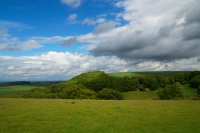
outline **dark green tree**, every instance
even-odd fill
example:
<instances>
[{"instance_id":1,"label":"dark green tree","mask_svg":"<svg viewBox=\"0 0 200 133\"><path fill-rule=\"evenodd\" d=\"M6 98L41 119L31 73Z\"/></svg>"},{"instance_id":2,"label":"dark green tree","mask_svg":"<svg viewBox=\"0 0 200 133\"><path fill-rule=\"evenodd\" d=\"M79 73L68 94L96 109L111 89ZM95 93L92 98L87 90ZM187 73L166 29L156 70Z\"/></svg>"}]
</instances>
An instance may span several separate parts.
<instances>
[{"instance_id":1,"label":"dark green tree","mask_svg":"<svg viewBox=\"0 0 200 133\"><path fill-rule=\"evenodd\" d=\"M184 98L184 89L180 83L178 82L174 83L176 84L166 86L163 90L159 91L158 94L161 100L167 100L175 98Z\"/></svg>"}]
</instances>

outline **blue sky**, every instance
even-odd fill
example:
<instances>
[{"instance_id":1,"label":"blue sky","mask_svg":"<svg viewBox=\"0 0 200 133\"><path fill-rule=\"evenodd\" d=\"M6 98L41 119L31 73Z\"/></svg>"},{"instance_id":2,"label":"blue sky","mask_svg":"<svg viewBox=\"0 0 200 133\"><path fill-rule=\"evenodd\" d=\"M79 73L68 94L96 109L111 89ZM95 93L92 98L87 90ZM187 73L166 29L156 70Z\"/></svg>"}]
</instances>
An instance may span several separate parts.
<instances>
[{"instance_id":1,"label":"blue sky","mask_svg":"<svg viewBox=\"0 0 200 133\"><path fill-rule=\"evenodd\" d=\"M67 80L81 73L91 71L119 72L138 71L175 71L184 70L188 71L200 69L200 33L198 29L200 28L200 17L198 14L200 10L198 7L200 1L194 0L176 1L170 0L166 1L152 0L147 1L143 0L27 0L0 0L0 80Z\"/></svg>"}]
</instances>

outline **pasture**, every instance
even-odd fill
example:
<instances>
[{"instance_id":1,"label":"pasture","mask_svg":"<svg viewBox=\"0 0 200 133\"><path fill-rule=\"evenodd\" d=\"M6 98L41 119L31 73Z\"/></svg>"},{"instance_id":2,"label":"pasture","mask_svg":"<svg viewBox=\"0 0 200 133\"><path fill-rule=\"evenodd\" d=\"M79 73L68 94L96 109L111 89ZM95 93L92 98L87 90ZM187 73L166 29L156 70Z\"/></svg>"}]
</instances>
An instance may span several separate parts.
<instances>
[{"instance_id":1,"label":"pasture","mask_svg":"<svg viewBox=\"0 0 200 133\"><path fill-rule=\"evenodd\" d=\"M137 76L146 76L157 75L165 77L169 77L180 73L185 73L190 71L150 71L148 72L123 72L109 73L105 73L109 75L110 76L115 77L119 77L130 76L128 77Z\"/></svg>"},{"instance_id":2,"label":"pasture","mask_svg":"<svg viewBox=\"0 0 200 133\"><path fill-rule=\"evenodd\" d=\"M164 89L160 87L160 88L154 91L142 91L126 92L121 93L124 95L126 101L127 100L149 100L153 98L154 97L158 97L157 93L159 93L157 92L161 90ZM184 95L186 99L192 96L197 96L197 89L190 86L190 84L181 85L184 87Z\"/></svg>"},{"instance_id":3,"label":"pasture","mask_svg":"<svg viewBox=\"0 0 200 133\"><path fill-rule=\"evenodd\" d=\"M18 91L23 92L28 92L30 89L38 87L42 88L46 86L31 85L13 85L11 86L4 86L0 87L0 96L3 96L9 94L13 94Z\"/></svg>"},{"instance_id":4,"label":"pasture","mask_svg":"<svg viewBox=\"0 0 200 133\"><path fill-rule=\"evenodd\" d=\"M200 132L200 101L180 100L177 101L175 100L162 101L158 100L127 100L118 101L110 100L86 100L44 99L16 99L0 98L0 132L9 133L34 132L47 133L45 132L82 133L97 133L95 132L104 133L126 133L130 132L143 133L149 132L148 133L195 133Z\"/></svg>"}]
</instances>

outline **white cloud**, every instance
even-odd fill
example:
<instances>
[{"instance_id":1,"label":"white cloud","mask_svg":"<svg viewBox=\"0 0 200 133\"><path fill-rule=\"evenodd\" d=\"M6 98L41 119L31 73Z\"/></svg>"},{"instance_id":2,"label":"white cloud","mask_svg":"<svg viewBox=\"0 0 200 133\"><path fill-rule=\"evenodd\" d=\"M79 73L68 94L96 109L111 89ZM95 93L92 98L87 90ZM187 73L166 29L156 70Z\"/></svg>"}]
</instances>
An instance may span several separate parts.
<instances>
[{"instance_id":1,"label":"white cloud","mask_svg":"<svg viewBox=\"0 0 200 133\"><path fill-rule=\"evenodd\" d=\"M70 6L71 6L75 8L80 6L81 2L81 0L61 0L62 3L67 5Z\"/></svg>"},{"instance_id":2,"label":"white cloud","mask_svg":"<svg viewBox=\"0 0 200 133\"><path fill-rule=\"evenodd\" d=\"M9 44L5 44L4 42L4 44L0 44L0 51L11 51L22 52L20 51L35 49L43 47L43 45L40 45L37 41L33 40L28 40L18 45L14 44L14 45Z\"/></svg>"},{"instance_id":3,"label":"white cloud","mask_svg":"<svg viewBox=\"0 0 200 133\"><path fill-rule=\"evenodd\" d=\"M77 15L78 14L70 14L68 18L68 20L70 20L71 21L76 19Z\"/></svg>"},{"instance_id":4,"label":"white cloud","mask_svg":"<svg viewBox=\"0 0 200 133\"><path fill-rule=\"evenodd\" d=\"M121 60L115 56L109 57L98 57L83 55L77 53L73 53L65 52L67 53L59 52L54 52L50 51L50 52L43 54L39 56L26 56L20 57L4 56L0 56L0 74L1 72L0 79L25 80L38 80L38 77L42 79L39 80L67 80L75 76L85 72L92 71L102 70L107 72L134 71L153 71L157 70L161 71L180 70L199 70L200 68L199 62L197 62L198 58L193 58L187 59L177 60L173 62L169 62L165 63L157 61L149 61L137 63L137 61L129 61Z\"/></svg>"},{"instance_id":5,"label":"white cloud","mask_svg":"<svg viewBox=\"0 0 200 133\"><path fill-rule=\"evenodd\" d=\"M40 45L37 41L33 40L28 40L19 45L17 46L19 47L23 50L28 50L35 49L43 47L43 45Z\"/></svg>"},{"instance_id":6,"label":"white cloud","mask_svg":"<svg viewBox=\"0 0 200 133\"><path fill-rule=\"evenodd\" d=\"M106 22L106 19L104 18L99 18L95 21L98 23L102 23Z\"/></svg>"},{"instance_id":7,"label":"white cloud","mask_svg":"<svg viewBox=\"0 0 200 133\"><path fill-rule=\"evenodd\" d=\"M84 24L91 25L95 25L96 23L96 21L94 21L88 18L85 18L83 22L81 23Z\"/></svg>"}]
</instances>

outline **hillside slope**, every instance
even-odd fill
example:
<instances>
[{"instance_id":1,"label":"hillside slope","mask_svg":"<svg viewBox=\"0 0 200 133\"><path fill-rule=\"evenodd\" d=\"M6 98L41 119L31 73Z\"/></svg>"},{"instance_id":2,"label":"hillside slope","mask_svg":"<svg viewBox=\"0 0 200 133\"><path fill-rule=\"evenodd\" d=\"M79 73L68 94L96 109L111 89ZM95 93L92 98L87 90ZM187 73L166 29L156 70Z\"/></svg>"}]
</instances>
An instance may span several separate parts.
<instances>
[{"instance_id":1,"label":"hillside slope","mask_svg":"<svg viewBox=\"0 0 200 133\"><path fill-rule=\"evenodd\" d=\"M110 73L106 73L110 76L115 77L119 77L130 76L128 77L137 76L147 76L156 75L160 76L167 77L173 76L181 73L187 73L191 71L150 71L148 72L122 72Z\"/></svg>"}]
</instances>

